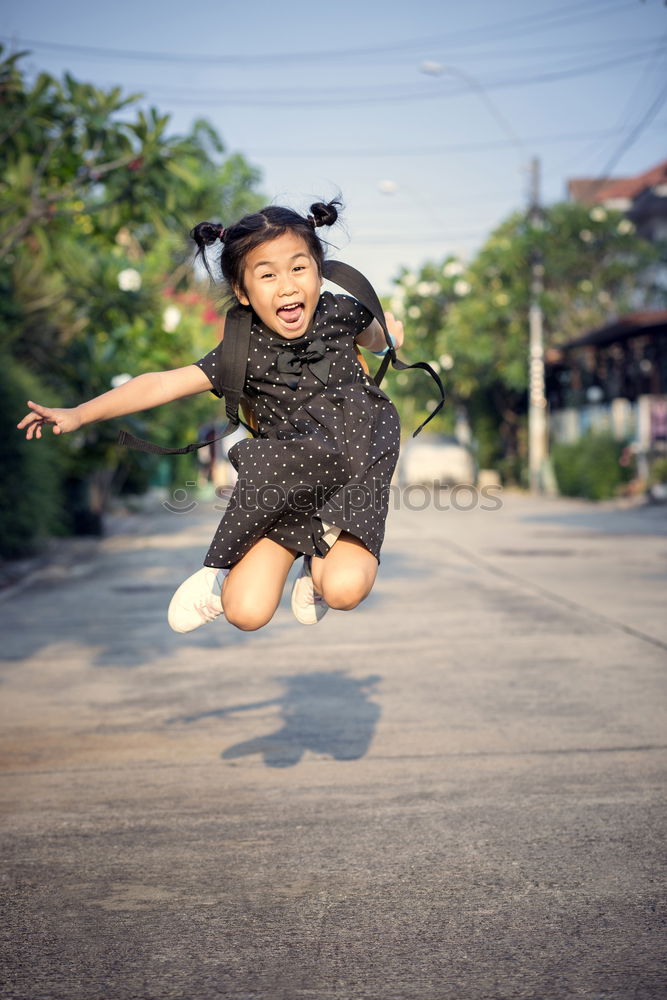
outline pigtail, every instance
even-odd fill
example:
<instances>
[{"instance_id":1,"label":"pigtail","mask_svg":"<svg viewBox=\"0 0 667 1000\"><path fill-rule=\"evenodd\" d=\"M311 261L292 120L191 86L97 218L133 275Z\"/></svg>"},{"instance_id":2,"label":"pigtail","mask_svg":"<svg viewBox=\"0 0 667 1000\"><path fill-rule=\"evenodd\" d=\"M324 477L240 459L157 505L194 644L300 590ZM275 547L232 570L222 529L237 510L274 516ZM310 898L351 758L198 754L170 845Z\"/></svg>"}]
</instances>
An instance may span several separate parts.
<instances>
[{"instance_id":1,"label":"pigtail","mask_svg":"<svg viewBox=\"0 0 667 1000\"><path fill-rule=\"evenodd\" d=\"M207 222L201 222L194 227L191 231L190 236L197 246L197 251L194 259L201 257L207 272L213 277L210 269L206 252L206 248L211 246L219 240L224 243L225 233L225 229L222 224Z\"/></svg>"},{"instance_id":2,"label":"pigtail","mask_svg":"<svg viewBox=\"0 0 667 1000\"><path fill-rule=\"evenodd\" d=\"M224 241L225 229L221 224L206 222L201 222L192 229L190 236L197 245L199 253L203 253L206 247L213 245L217 240Z\"/></svg>"},{"instance_id":3,"label":"pigtail","mask_svg":"<svg viewBox=\"0 0 667 1000\"><path fill-rule=\"evenodd\" d=\"M337 206L342 208L342 202L338 199L334 199L328 203L318 202L311 205L310 210L311 214L307 217L310 224L315 228L323 226L331 226L335 224L338 218L338 213Z\"/></svg>"}]
</instances>

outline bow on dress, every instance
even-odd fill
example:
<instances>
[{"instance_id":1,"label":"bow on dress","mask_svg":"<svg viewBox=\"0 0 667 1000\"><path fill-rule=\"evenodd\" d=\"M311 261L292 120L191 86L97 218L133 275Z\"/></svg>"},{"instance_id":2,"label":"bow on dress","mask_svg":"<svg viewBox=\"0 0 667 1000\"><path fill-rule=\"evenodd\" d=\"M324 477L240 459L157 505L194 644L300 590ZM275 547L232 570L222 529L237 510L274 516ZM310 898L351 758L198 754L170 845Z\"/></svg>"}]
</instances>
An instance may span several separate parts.
<instances>
[{"instance_id":1,"label":"bow on dress","mask_svg":"<svg viewBox=\"0 0 667 1000\"><path fill-rule=\"evenodd\" d=\"M302 354L298 349L287 349L280 352L277 358L277 370L281 374L283 383L291 389L297 388L304 364L307 364L312 374L321 382L326 385L329 373L331 361L326 355L326 345L321 338L316 338Z\"/></svg>"}]
</instances>

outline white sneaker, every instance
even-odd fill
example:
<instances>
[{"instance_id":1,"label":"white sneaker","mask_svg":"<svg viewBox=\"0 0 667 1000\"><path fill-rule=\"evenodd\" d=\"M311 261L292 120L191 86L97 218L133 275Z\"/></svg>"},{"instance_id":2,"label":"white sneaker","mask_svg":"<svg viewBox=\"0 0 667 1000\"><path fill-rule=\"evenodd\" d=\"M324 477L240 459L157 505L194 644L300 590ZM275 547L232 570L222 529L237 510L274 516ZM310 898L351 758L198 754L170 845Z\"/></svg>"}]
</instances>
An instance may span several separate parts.
<instances>
[{"instance_id":1,"label":"white sneaker","mask_svg":"<svg viewBox=\"0 0 667 1000\"><path fill-rule=\"evenodd\" d=\"M301 572L294 583L291 598L291 607L296 618L301 624L312 625L318 623L330 608L322 596L314 591L311 573L311 557L306 554L303 558L303 566Z\"/></svg>"},{"instance_id":2,"label":"white sneaker","mask_svg":"<svg viewBox=\"0 0 667 1000\"><path fill-rule=\"evenodd\" d=\"M168 623L174 632L187 633L223 614L221 599L222 583L230 570L205 566L185 580L174 593L168 609Z\"/></svg>"}]
</instances>

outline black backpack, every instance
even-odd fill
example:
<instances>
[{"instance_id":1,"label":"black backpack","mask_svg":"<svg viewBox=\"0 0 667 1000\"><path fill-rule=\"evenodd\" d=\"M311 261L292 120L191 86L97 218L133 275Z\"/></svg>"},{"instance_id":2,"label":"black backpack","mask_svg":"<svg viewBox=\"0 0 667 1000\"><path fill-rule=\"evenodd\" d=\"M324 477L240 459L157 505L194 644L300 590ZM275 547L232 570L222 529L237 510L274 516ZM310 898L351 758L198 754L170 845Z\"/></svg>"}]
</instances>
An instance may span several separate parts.
<instances>
[{"instance_id":1,"label":"black backpack","mask_svg":"<svg viewBox=\"0 0 667 1000\"><path fill-rule=\"evenodd\" d=\"M240 418L239 411L245 383L253 316L251 308L238 305L228 311L225 320L225 333L221 349L221 360L223 371L223 394L228 422L221 434L212 440L218 441L242 425L255 437L256 430ZM407 364L398 359L389 334L380 301L373 287L360 271L342 262L334 260L323 263L323 276L346 291L368 309L383 329L388 349L373 380L375 385L379 386L390 364L397 370L422 369L428 372L437 384L440 395L439 403L423 423L412 433L414 438L441 409L445 400L444 388L438 374L426 361ZM136 437L128 432L120 431L117 442L128 447L163 455L188 453L211 444L211 440L196 442L180 448L167 448Z\"/></svg>"}]
</instances>

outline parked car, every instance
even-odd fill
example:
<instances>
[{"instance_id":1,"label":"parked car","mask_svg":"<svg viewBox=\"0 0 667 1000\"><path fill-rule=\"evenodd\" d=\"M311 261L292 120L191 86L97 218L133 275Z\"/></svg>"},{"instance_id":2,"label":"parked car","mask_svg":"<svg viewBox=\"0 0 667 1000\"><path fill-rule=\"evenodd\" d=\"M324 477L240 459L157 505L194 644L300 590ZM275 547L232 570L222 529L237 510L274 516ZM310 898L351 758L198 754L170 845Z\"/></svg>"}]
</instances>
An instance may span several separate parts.
<instances>
[{"instance_id":1,"label":"parked car","mask_svg":"<svg viewBox=\"0 0 667 1000\"><path fill-rule=\"evenodd\" d=\"M470 449L452 435L429 433L423 433L415 439L411 439L403 446L398 469L398 478L401 486L420 484L432 486L454 486L460 484L475 484L477 473L476 464Z\"/></svg>"}]
</instances>

